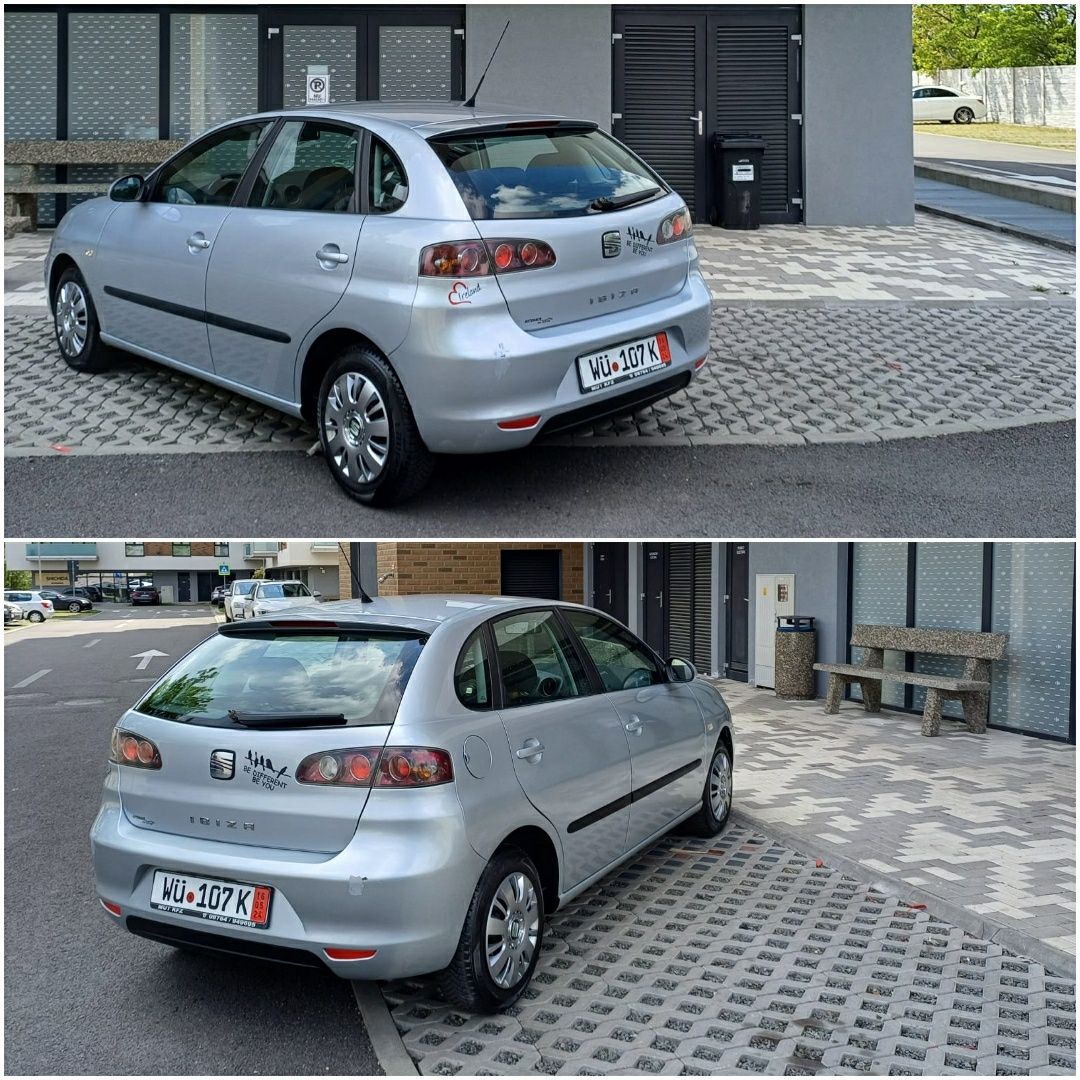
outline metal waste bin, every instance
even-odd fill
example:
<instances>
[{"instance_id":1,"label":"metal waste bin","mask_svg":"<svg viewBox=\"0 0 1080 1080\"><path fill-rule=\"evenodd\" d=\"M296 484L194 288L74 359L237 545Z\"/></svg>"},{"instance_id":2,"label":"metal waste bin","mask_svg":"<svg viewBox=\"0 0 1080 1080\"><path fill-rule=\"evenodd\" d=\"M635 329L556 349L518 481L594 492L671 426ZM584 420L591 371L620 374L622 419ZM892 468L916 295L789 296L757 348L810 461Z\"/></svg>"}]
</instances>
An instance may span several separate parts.
<instances>
[{"instance_id":1,"label":"metal waste bin","mask_svg":"<svg viewBox=\"0 0 1080 1080\"><path fill-rule=\"evenodd\" d=\"M728 229L749 230L758 229L760 224L761 176L763 156L767 145L763 138L749 133L716 133L713 138L716 185L716 199L719 209L719 224Z\"/></svg>"},{"instance_id":2,"label":"metal waste bin","mask_svg":"<svg viewBox=\"0 0 1080 1080\"><path fill-rule=\"evenodd\" d=\"M807 700L815 698L815 674L812 666L816 662L817 634L812 616L778 616L775 637L775 693L778 698L794 700Z\"/></svg>"}]
</instances>

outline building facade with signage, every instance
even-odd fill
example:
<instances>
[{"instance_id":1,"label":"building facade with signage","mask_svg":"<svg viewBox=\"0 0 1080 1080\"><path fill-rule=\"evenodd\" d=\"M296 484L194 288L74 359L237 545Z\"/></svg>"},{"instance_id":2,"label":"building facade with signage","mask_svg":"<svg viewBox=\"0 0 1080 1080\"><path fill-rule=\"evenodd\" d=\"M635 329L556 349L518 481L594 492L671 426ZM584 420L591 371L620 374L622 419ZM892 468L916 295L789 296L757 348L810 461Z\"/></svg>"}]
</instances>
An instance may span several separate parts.
<instances>
[{"instance_id":1,"label":"building facade with signage","mask_svg":"<svg viewBox=\"0 0 1080 1080\"><path fill-rule=\"evenodd\" d=\"M698 222L716 221L718 170L711 147L716 132L751 132L767 140L762 173L762 221L812 224L910 224L913 219L910 5L725 5L468 4L460 5L87 5L8 5L5 9L5 138L11 140L188 140L221 121L263 109L350 100L461 100L474 88L508 19L511 25L481 91L480 100L589 118L639 152L683 196ZM117 175L115 166L57 166L57 181L99 182ZM41 204L41 221L53 222L77 194Z\"/></svg>"}]
</instances>

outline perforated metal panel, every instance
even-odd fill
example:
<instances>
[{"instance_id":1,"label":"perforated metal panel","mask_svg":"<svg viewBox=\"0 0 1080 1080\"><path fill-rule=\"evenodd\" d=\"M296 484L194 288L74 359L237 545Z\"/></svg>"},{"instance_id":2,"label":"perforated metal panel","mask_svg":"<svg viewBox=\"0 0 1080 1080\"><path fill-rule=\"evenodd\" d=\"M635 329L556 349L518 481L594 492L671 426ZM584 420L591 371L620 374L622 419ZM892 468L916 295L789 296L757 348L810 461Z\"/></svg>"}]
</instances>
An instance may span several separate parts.
<instances>
[{"instance_id":1,"label":"perforated metal panel","mask_svg":"<svg viewBox=\"0 0 1080 1080\"><path fill-rule=\"evenodd\" d=\"M1074 545L1063 543L1002 543L994 544L992 630L1010 634L1006 657L992 665L990 723L1063 738L1069 735L1070 688L1073 654Z\"/></svg>"},{"instance_id":2,"label":"perforated metal panel","mask_svg":"<svg viewBox=\"0 0 1080 1080\"><path fill-rule=\"evenodd\" d=\"M452 87L452 67L451 62L453 33L451 26L381 26L379 30L379 96L381 100L415 99L428 100L450 100Z\"/></svg>"},{"instance_id":3,"label":"perforated metal panel","mask_svg":"<svg viewBox=\"0 0 1080 1080\"><path fill-rule=\"evenodd\" d=\"M68 135L69 139L157 139L159 131L158 61L159 57L159 22L157 13L90 13L72 12L69 17L69 104Z\"/></svg>"},{"instance_id":4,"label":"perforated metal panel","mask_svg":"<svg viewBox=\"0 0 1080 1080\"><path fill-rule=\"evenodd\" d=\"M330 102L349 102L357 99L356 76L357 55L356 50L357 31L355 25L285 25L283 29L283 83L285 108L306 105L307 65L323 64L329 67Z\"/></svg>"},{"instance_id":5,"label":"perforated metal panel","mask_svg":"<svg viewBox=\"0 0 1080 1080\"><path fill-rule=\"evenodd\" d=\"M860 623L905 626L907 616L907 547L905 543L872 542L854 544L852 575L852 625ZM901 685L885 682L882 688L882 702L903 707L905 693ZM891 670L903 670L905 658L903 653L888 651L885 655L885 667ZM855 647L852 652L852 663L861 663L866 651ZM857 685L851 685L851 695L856 700L861 700L861 691Z\"/></svg>"},{"instance_id":6,"label":"perforated metal panel","mask_svg":"<svg viewBox=\"0 0 1080 1080\"><path fill-rule=\"evenodd\" d=\"M258 15L253 14L171 15L170 34L170 138L191 139L217 124L257 110L259 69Z\"/></svg>"}]
</instances>

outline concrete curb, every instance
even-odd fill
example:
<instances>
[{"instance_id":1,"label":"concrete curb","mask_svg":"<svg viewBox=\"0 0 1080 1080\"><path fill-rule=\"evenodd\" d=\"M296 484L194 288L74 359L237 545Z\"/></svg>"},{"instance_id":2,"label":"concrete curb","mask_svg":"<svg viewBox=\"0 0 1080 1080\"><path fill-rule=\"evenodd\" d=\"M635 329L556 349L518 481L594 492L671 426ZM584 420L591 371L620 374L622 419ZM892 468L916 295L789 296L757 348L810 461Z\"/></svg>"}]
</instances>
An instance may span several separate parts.
<instances>
[{"instance_id":1,"label":"concrete curb","mask_svg":"<svg viewBox=\"0 0 1080 1080\"><path fill-rule=\"evenodd\" d=\"M352 988L363 1023L370 1039L378 1061L387 1076L419 1076L417 1068L407 1051L391 1016L378 984L370 982L352 981Z\"/></svg>"},{"instance_id":2,"label":"concrete curb","mask_svg":"<svg viewBox=\"0 0 1080 1080\"><path fill-rule=\"evenodd\" d=\"M940 207L936 205L916 200L915 205L916 209L938 216L986 229L1005 235L1026 240L1069 253L1076 253L1076 244L1059 237L999 221Z\"/></svg>"},{"instance_id":3,"label":"concrete curb","mask_svg":"<svg viewBox=\"0 0 1080 1080\"><path fill-rule=\"evenodd\" d=\"M827 865L875 888L927 906L930 913L951 923L976 936L993 942L1005 949L1041 964L1055 974L1075 978L1076 964L1075 956L1024 933L973 912L928 890L910 885L898 876L878 874L840 851L837 847L815 836L810 837L758 817L754 813L733 808L731 818L805 853L820 853Z\"/></svg>"},{"instance_id":4,"label":"concrete curb","mask_svg":"<svg viewBox=\"0 0 1080 1080\"><path fill-rule=\"evenodd\" d=\"M1075 193L1027 181L994 177L975 170L936 164L931 165L917 159L914 166L914 176L965 187L974 190L1005 197L1069 213L1075 213L1076 205Z\"/></svg>"}]
</instances>

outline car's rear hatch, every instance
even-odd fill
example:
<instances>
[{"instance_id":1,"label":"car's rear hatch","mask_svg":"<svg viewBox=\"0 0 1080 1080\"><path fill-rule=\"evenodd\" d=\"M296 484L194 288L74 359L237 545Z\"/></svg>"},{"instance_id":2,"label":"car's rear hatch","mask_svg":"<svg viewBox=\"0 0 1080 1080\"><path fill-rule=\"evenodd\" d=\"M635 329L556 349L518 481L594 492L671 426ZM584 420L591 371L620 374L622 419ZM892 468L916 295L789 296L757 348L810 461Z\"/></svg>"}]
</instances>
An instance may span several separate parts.
<instances>
[{"instance_id":1,"label":"car's rear hatch","mask_svg":"<svg viewBox=\"0 0 1080 1080\"><path fill-rule=\"evenodd\" d=\"M658 243L660 223L683 206L681 198L626 148L589 124L534 123L437 135L429 141L459 190L481 236L493 252L493 240L540 240L555 252L555 265L497 273L497 279L513 319L524 329L534 331L620 311L673 296L684 286L688 272L687 240Z\"/></svg>"},{"instance_id":2,"label":"car's rear hatch","mask_svg":"<svg viewBox=\"0 0 1080 1080\"><path fill-rule=\"evenodd\" d=\"M387 741L402 692L424 640L415 632L343 628L311 621L305 630L275 626L277 619L225 628L186 656L118 726L153 742L161 756L159 770L117 764L121 801L127 818L138 827L209 840L322 853L342 851L354 834L370 790L364 785L302 783L297 778L297 767L309 756L353 748L372 748L374 759Z\"/></svg>"}]
</instances>

